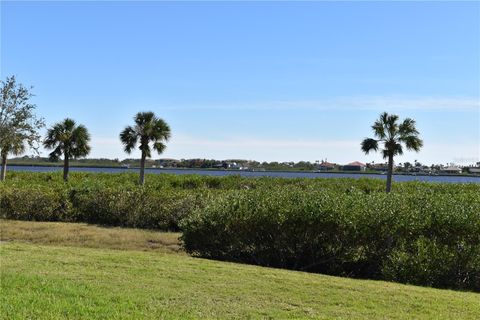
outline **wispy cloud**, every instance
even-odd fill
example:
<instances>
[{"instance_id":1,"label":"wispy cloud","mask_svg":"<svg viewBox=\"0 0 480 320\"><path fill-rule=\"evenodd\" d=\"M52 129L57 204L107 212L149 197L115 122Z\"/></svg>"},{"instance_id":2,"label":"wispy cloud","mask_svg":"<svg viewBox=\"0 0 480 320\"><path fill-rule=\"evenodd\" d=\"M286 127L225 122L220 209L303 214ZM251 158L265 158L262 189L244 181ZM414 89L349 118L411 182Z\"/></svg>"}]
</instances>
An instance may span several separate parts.
<instances>
[{"instance_id":1,"label":"wispy cloud","mask_svg":"<svg viewBox=\"0 0 480 320\"><path fill-rule=\"evenodd\" d=\"M236 136L200 137L188 135L178 135L170 142L165 155L166 157L181 158L193 158L197 157L204 158L227 159L237 158L248 159L253 159L261 161L288 161L313 160L328 157L334 154L338 154L351 155L351 150L360 150L359 145L359 141L334 139L327 140L299 139L292 139L246 136Z\"/></svg>"},{"instance_id":2,"label":"wispy cloud","mask_svg":"<svg viewBox=\"0 0 480 320\"><path fill-rule=\"evenodd\" d=\"M346 149L359 146L359 142L352 140L320 140L298 139L270 139L251 137L223 137L216 139L209 139L197 138L185 135L174 138L172 144L183 146L206 147L239 148L260 148L281 149L285 150L292 149L317 148L330 148L328 147L342 148Z\"/></svg>"},{"instance_id":3,"label":"wispy cloud","mask_svg":"<svg viewBox=\"0 0 480 320\"><path fill-rule=\"evenodd\" d=\"M403 110L436 111L446 110L457 111L480 111L480 98L470 97L429 97L385 96L351 96L349 97L342 97L308 100L257 101L249 103L233 104L227 103L223 104L219 103L206 105L188 105L166 106L158 106L159 109L182 110L220 110L224 111L235 110L319 110L371 110L375 111L390 110Z\"/></svg>"}]
</instances>

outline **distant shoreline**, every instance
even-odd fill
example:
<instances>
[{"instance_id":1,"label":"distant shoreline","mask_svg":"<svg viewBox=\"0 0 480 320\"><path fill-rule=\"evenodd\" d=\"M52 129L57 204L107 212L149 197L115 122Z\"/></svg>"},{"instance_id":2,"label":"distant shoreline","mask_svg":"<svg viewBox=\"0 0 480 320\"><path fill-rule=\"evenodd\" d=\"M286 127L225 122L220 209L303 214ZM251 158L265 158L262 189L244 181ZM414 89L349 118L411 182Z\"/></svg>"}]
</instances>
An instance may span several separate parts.
<instances>
[{"instance_id":1,"label":"distant shoreline","mask_svg":"<svg viewBox=\"0 0 480 320\"><path fill-rule=\"evenodd\" d=\"M373 171L318 171L296 170L247 170L229 169L207 168L189 168L179 167L157 168L147 167L144 169L163 171L175 170L190 171L217 171L240 172L264 172L283 173L281 172L290 173L311 173L320 175L325 174L344 174L367 175L386 175L385 173ZM398 172L400 173L394 173L395 176L424 176L429 177L433 176L440 177L451 177L455 176L462 177L476 177L480 178L480 175L476 174L419 174ZM120 166L89 165L79 165L70 165L70 168L88 168L111 169L119 169L123 170L140 169L140 167L130 167L128 168ZM14 164L7 164L7 169L10 167L33 167L31 168L40 167L48 167L63 168L62 164Z\"/></svg>"}]
</instances>

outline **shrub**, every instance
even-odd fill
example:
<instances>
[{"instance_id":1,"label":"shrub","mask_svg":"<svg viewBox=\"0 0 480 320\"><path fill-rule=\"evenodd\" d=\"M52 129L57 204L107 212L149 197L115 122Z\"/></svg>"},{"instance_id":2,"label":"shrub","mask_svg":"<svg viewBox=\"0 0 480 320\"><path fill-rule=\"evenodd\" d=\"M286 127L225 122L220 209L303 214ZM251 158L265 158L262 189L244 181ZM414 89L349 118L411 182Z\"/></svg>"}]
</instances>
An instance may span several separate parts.
<instances>
[{"instance_id":1,"label":"shrub","mask_svg":"<svg viewBox=\"0 0 480 320\"><path fill-rule=\"evenodd\" d=\"M33 186L28 188L3 188L0 193L0 212L2 218L22 220L43 221L70 221L68 214L71 208L71 205L66 194L63 190L57 190L42 186Z\"/></svg>"},{"instance_id":2,"label":"shrub","mask_svg":"<svg viewBox=\"0 0 480 320\"><path fill-rule=\"evenodd\" d=\"M341 192L329 190L310 190L306 192L300 188L272 188L268 190L253 190L227 194L216 198L204 208L187 217L182 223L184 248L191 254L207 258L257 264L267 266L376 279L384 279L430 286L479 290L480 258L480 195L474 190L456 194L430 193L417 194L413 193L365 193L359 190Z\"/></svg>"},{"instance_id":3,"label":"shrub","mask_svg":"<svg viewBox=\"0 0 480 320\"><path fill-rule=\"evenodd\" d=\"M198 207L202 206L205 200L209 198L209 189L200 185L203 181L197 177L192 177L173 179L168 175L161 176L147 186L141 187L136 184L137 175L125 174L114 175L104 174L89 174L73 172L69 183L63 183L59 173L18 173L14 172L5 183L0 184L0 213L3 218L28 220L51 221L72 221L93 223L116 226L120 226L179 231L178 222ZM171 187L173 181L181 181L176 189ZM198 184L193 190L190 181L194 181Z\"/></svg>"},{"instance_id":4,"label":"shrub","mask_svg":"<svg viewBox=\"0 0 480 320\"><path fill-rule=\"evenodd\" d=\"M157 229L179 231L178 225L180 220L202 204L203 197L199 194L191 192L166 190L159 192L151 189L143 188L130 189L105 187L106 188L95 189L73 190L71 196L78 220L87 222L111 225L153 229Z\"/></svg>"},{"instance_id":5,"label":"shrub","mask_svg":"<svg viewBox=\"0 0 480 320\"><path fill-rule=\"evenodd\" d=\"M435 239L429 239L424 237L420 237L410 243L404 242L393 250L387 258L382 267L382 273L385 279L400 282L448 288L458 288L465 289L480 290L480 244L475 245L462 242L452 245L446 245Z\"/></svg>"}]
</instances>

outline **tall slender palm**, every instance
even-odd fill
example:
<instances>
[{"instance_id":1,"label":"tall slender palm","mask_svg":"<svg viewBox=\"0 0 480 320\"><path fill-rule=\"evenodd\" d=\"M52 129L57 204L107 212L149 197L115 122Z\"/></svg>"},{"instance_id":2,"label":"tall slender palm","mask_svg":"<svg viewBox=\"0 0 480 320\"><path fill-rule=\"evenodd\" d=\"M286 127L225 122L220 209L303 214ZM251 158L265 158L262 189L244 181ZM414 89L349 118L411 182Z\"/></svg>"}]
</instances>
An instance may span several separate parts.
<instances>
[{"instance_id":1,"label":"tall slender palm","mask_svg":"<svg viewBox=\"0 0 480 320\"><path fill-rule=\"evenodd\" d=\"M366 138L362 141L361 146L362 150L367 154L371 151L377 151L379 148L379 143L383 144L383 149L381 149L384 159L388 159L388 171L387 176L386 193L390 192L391 188L393 169L393 160L394 156L403 154L403 148L402 144L404 144L407 150L413 150L418 152L423 145L423 141L419 137L419 133L416 128L414 119L405 118L403 122L399 123L399 117L396 115L390 115L384 111L372 126L375 138Z\"/></svg>"},{"instance_id":2,"label":"tall slender palm","mask_svg":"<svg viewBox=\"0 0 480 320\"><path fill-rule=\"evenodd\" d=\"M56 123L49 129L48 129L46 137L43 143L45 148L54 150L49 154L50 160L57 161L62 154L64 157L63 177L64 181L68 181L69 165L69 160L88 155L90 151L89 140L90 142L90 136L86 127L82 125L77 125L74 120L67 118L60 122Z\"/></svg>"},{"instance_id":3,"label":"tall slender palm","mask_svg":"<svg viewBox=\"0 0 480 320\"><path fill-rule=\"evenodd\" d=\"M147 157L151 157L151 153L150 142L152 142L152 148L160 154L164 151L166 147L165 143L169 140L171 134L169 125L164 120L159 118L152 112L138 112L134 118L135 126L127 126L120 134L120 139L124 146L124 149L129 155L139 142L139 149L141 152L140 184L143 185L145 180L145 161Z\"/></svg>"}]
</instances>

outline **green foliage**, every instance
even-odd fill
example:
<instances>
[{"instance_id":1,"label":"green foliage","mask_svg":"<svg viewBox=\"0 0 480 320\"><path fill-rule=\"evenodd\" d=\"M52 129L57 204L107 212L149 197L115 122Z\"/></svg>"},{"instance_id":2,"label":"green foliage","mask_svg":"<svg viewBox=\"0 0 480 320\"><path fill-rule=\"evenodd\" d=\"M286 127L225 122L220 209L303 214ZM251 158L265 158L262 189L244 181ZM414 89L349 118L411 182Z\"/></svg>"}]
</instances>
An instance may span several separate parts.
<instances>
[{"instance_id":1,"label":"green foliage","mask_svg":"<svg viewBox=\"0 0 480 320\"><path fill-rule=\"evenodd\" d=\"M461 240L454 244L445 244L444 241L434 238L419 237L419 238L409 243L404 242L393 250L386 260L382 268L382 273L385 279L400 282L454 288L464 288L480 291L480 246L477 244L468 243L468 241Z\"/></svg>"},{"instance_id":2,"label":"green foliage","mask_svg":"<svg viewBox=\"0 0 480 320\"><path fill-rule=\"evenodd\" d=\"M45 148L54 150L49 155L50 160L57 161L62 154L66 159L83 157L88 155L91 149L89 145L90 135L86 127L82 125L77 125L75 121L69 118L67 118L62 121L55 124L47 130L47 134L43 144Z\"/></svg>"},{"instance_id":3,"label":"green foliage","mask_svg":"<svg viewBox=\"0 0 480 320\"><path fill-rule=\"evenodd\" d=\"M109 225L126 226L140 228L171 230L177 231L179 222L184 217L196 208L201 206L203 202L203 198L200 193L186 192L182 190L177 191L167 190L158 191L154 189L141 188L129 189L114 187L94 188L96 189L85 188L81 190L76 189L72 190L71 197L73 205L76 211L77 220L92 223L97 223Z\"/></svg>"},{"instance_id":4,"label":"green foliage","mask_svg":"<svg viewBox=\"0 0 480 320\"><path fill-rule=\"evenodd\" d=\"M181 223L183 241L187 252L202 257L338 275L390 280L429 286L465 289L480 291L480 189L478 185L460 185L400 184L400 190L391 194L385 194L374 188L365 189L365 181L349 188L318 188L291 186L287 188L274 187L231 193L217 197L202 210L198 210ZM342 182L332 181L334 185Z\"/></svg>"},{"instance_id":5,"label":"green foliage","mask_svg":"<svg viewBox=\"0 0 480 320\"><path fill-rule=\"evenodd\" d=\"M95 223L114 226L121 226L175 231L179 229L178 224L181 219L196 209L201 208L212 195L211 189L217 189L216 194L223 192L220 188L233 187L236 177L226 179L211 177L163 175L159 176L152 176L152 181L147 185L142 187L138 185L134 174L93 174L73 172L70 183L64 184L59 173L31 173L13 172L10 180L0 185L0 216L4 218L23 220L52 221L69 221Z\"/></svg>"},{"instance_id":6,"label":"green foliage","mask_svg":"<svg viewBox=\"0 0 480 320\"><path fill-rule=\"evenodd\" d=\"M3 218L27 220L72 221L141 228L182 231L184 246L189 253L202 257L337 275L388 280L439 287L480 290L480 184L442 184L415 182L397 183L390 194L383 193L383 181L372 179L316 179L250 178L238 176L219 177L191 175L150 175L147 185L139 186L135 173L101 174L73 172L69 183L63 183L61 173L32 173L12 172L11 178L0 186L0 213Z\"/></svg>"},{"instance_id":7,"label":"green foliage","mask_svg":"<svg viewBox=\"0 0 480 320\"><path fill-rule=\"evenodd\" d=\"M39 221L67 221L71 220L68 214L71 208L68 198L64 190L58 189L53 189L49 187L40 185L34 185L30 187L0 187L0 211L3 217L7 217L11 219Z\"/></svg>"},{"instance_id":8,"label":"green foliage","mask_svg":"<svg viewBox=\"0 0 480 320\"><path fill-rule=\"evenodd\" d=\"M7 77L5 81L0 81L0 153L6 157L9 153L16 154L21 154L24 150L26 145L36 150L40 138L38 131L44 126L44 120L36 116L34 112L36 108L35 104L30 103L30 100L33 95L30 88L25 87L20 83L17 82L15 76Z\"/></svg>"},{"instance_id":9,"label":"green foliage","mask_svg":"<svg viewBox=\"0 0 480 320\"><path fill-rule=\"evenodd\" d=\"M18 155L24 153L27 145L34 150L37 151L40 135L38 132L44 125L43 119L37 117L34 113L36 106L28 101L32 96L31 90L16 82L15 76L7 77L5 81L0 81L0 158L1 162L0 181L6 180L6 172L7 158L9 154Z\"/></svg>"}]
</instances>

